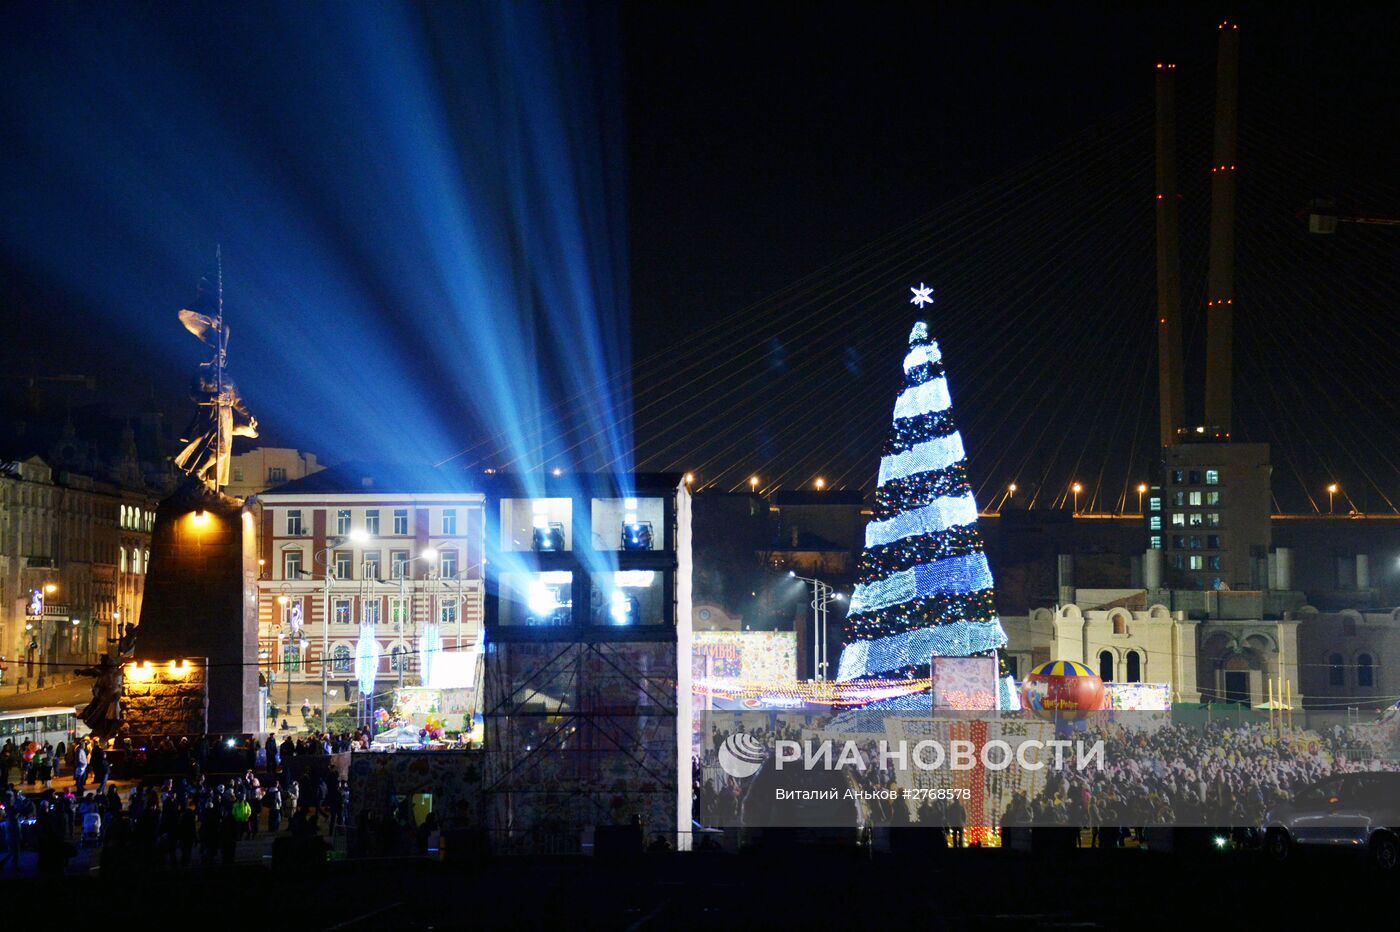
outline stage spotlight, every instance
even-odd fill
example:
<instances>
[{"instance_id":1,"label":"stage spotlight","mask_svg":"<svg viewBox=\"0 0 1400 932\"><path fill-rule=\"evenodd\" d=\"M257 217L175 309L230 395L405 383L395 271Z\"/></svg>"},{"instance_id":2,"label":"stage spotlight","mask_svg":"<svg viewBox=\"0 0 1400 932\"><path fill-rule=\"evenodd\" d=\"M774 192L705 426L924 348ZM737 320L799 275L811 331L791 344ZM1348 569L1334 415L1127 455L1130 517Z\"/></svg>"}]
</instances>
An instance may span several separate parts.
<instances>
[{"instance_id":1,"label":"stage spotlight","mask_svg":"<svg viewBox=\"0 0 1400 932\"><path fill-rule=\"evenodd\" d=\"M621 550L626 551L650 551L654 540L652 522L642 522L632 521L623 525L621 536Z\"/></svg>"},{"instance_id":2,"label":"stage spotlight","mask_svg":"<svg viewBox=\"0 0 1400 932\"><path fill-rule=\"evenodd\" d=\"M534 526L533 531L533 550L540 552L561 551L565 549L565 541L562 523L548 523L543 526Z\"/></svg>"},{"instance_id":3,"label":"stage spotlight","mask_svg":"<svg viewBox=\"0 0 1400 932\"><path fill-rule=\"evenodd\" d=\"M637 608L637 600L624 594L620 591L614 591L612 595L611 615L615 624L626 625L631 623L636 614Z\"/></svg>"}]
</instances>

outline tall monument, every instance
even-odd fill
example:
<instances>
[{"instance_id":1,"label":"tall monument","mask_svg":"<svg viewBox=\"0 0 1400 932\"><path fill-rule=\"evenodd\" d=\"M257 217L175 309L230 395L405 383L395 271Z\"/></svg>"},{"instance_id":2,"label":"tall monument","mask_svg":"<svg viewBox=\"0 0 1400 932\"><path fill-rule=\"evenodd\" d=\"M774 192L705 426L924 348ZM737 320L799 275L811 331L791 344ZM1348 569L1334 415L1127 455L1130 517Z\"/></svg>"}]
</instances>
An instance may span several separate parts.
<instances>
[{"instance_id":1,"label":"tall monument","mask_svg":"<svg viewBox=\"0 0 1400 932\"><path fill-rule=\"evenodd\" d=\"M233 437L256 437L256 421L249 413L227 371L229 330L223 314L222 271L213 287L202 280L195 305L178 313L184 327L210 349L208 358L198 364L190 392L197 409L184 438L185 446L173 460L188 476L175 492L159 504L152 536L152 554L133 660L126 668L122 716L134 733L158 734L176 732L253 733L259 722L257 647L257 563L255 526L242 501L221 491L228 482Z\"/></svg>"}]
</instances>

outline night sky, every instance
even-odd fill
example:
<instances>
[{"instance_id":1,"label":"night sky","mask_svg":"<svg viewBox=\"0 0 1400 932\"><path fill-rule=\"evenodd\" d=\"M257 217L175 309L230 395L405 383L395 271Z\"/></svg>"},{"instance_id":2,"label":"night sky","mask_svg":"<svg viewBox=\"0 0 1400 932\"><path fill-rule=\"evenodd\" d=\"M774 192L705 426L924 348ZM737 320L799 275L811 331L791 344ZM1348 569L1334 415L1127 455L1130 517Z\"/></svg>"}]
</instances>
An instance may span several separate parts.
<instances>
[{"instance_id":1,"label":"night sky","mask_svg":"<svg viewBox=\"0 0 1400 932\"><path fill-rule=\"evenodd\" d=\"M1394 166L1400 162L1394 11L1333 12L1328 5L1120 10L1114 5L869 5L645 3L553 16L549 37L498 53L482 7L402 7L400 36L375 23L343 23L342 4L78 7L9 6L0 48L0 215L0 298L10 325L0 361L9 372L89 371L122 403L157 402L183 419L180 396L199 347L173 323L219 241L225 246L235 374L270 441L309 448L332 460L362 455L440 459L499 430L473 395L510 393L509 378L481 387L472 357L497 332L530 331L541 400L573 396L571 341L548 277L534 272L552 253L528 240L550 201L537 196L520 210L507 192L516 155L502 142L537 87L493 77L585 47L576 100L560 104L560 152L599 151L573 167L595 233L578 251L597 280L590 307L631 319L630 342L591 362L605 371L630 349L635 357L638 466L700 469L704 479L729 488L758 471L766 484L801 485L819 473L848 486L871 483L895 388L911 285L927 279L941 299L932 312L983 502L1012 478L1054 502L1070 478L1082 478L1105 509L1144 474L1155 443L1151 178L1153 63L1179 63L1184 281L1188 341L1198 344L1216 22L1239 16L1243 43L1237 400L1240 437L1274 443L1279 506L1306 509L1320 484L1337 477L1366 509L1398 500L1393 301L1400 275L1395 229L1369 228L1309 239L1294 215L1311 197L1326 195L1359 212L1400 213ZM474 195L519 223L490 233L512 288L439 329L442 301L414 263L440 246L440 223L420 217L451 184L422 190L416 123L425 101L445 115L455 166ZM624 419L622 406L569 403L560 408L559 425ZM528 382L529 347L503 370ZM400 72L427 77L400 92ZM546 444L559 463L570 444Z\"/></svg>"}]
</instances>

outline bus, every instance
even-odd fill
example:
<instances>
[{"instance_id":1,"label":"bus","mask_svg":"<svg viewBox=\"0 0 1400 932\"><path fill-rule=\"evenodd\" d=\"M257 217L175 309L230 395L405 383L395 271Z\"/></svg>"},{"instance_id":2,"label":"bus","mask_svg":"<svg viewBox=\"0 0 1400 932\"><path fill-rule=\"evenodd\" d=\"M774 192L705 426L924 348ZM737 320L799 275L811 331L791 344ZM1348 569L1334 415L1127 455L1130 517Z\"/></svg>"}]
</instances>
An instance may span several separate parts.
<instances>
[{"instance_id":1,"label":"bus","mask_svg":"<svg viewBox=\"0 0 1400 932\"><path fill-rule=\"evenodd\" d=\"M8 739L17 747L30 738L42 745L47 741L56 747L60 741L70 746L75 738L87 733L89 729L77 720L75 707L47 707L9 711L0 711L0 746Z\"/></svg>"}]
</instances>

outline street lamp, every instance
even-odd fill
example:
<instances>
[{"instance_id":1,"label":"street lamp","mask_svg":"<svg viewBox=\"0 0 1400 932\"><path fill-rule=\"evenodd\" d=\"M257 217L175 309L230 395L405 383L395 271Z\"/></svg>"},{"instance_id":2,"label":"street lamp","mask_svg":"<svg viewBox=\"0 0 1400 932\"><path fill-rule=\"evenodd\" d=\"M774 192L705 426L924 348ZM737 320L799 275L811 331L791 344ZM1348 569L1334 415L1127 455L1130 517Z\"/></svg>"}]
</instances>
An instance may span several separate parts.
<instances>
[{"instance_id":1,"label":"street lamp","mask_svg":"<svg viewBox=\"0 0 1400 932\"><path fill-rule=\"evenodd\" d=\"M334 550L348 541L358 543L365 543L370 539L366 529L358 528L353 530L345 537L337 538L314 554L313 560L323 568L323 647L321 660L322 680L322 733L326 732L328 728L329 671L329 636L331 621L331 591L332 587Z\"/></svg>"},{"instance_id":2,"label":"street lamp","mask_svg":"<svg viewBox=\"0 0 1400 932\"><path fill-rule=\"evenodd\" d=\"M1079 495L1082 491L1083 487L1081 483L1077 481L1072 484L1071 490L1074 496L1074 507L1073 511L1076 516L1079 512Z\"/></svg>"},{"instance_id":3,"label":"street lamp","mask_svg":"<svg viewBox=\"0 0 1400 932\"><path fill-rule=\"evenodd\" d=\"M1327 486L1326 490L1329 496L1329 514L1333 514L1333 506L1335 494L1339 491L1339 485L1334 482Z\"/></svg>"},{"instance_id":4,"label":"street lamp","mask_svg":"<svg viewBox=\"0 0 1400 932\"><path fill-rule=\"evenodd\" d=\"M1139 483L1137 490L1139 497L1139 514L1143 514L1143 497L1148 489L1148 485L1145 483Z\"/></svg>"},{"instance_id":5,"label":"street lamp","mask_svg":"<svg viewBox=\"0 0 1400 932\"><path fill-rule=\"evenodd\" d=\"M749 478L749 483L751 488L751 492L756 492L759 483L759 479L756 475Z\"/></svg>"},{"instance_id":6,"label":"street lamp","mask_svg":"<svg viewBox=\"0 0 1400 932\"><path fill-rule=\"evenodd\" d=\"M824 490L826 483L823 478L818 477L815 481L815 486L818 491Z\"/></svg>"},{"instance_id":7,"label":"street lamp","mask_svg":"<svg viewBox=\"0 0 1400 932\"><path fill-rule=\"evenodd\" d=\"M834 592L830 585L818 579L800 576L793 570L789 570L788 576L805 584L810 583L813 587L813 596L810 604L813 610L814 625L813 638L813 657L814 679L823 682L826 678L827 665L827 621L828 607L831 601L842 598Z\"/></svg>"}]
</instances>

